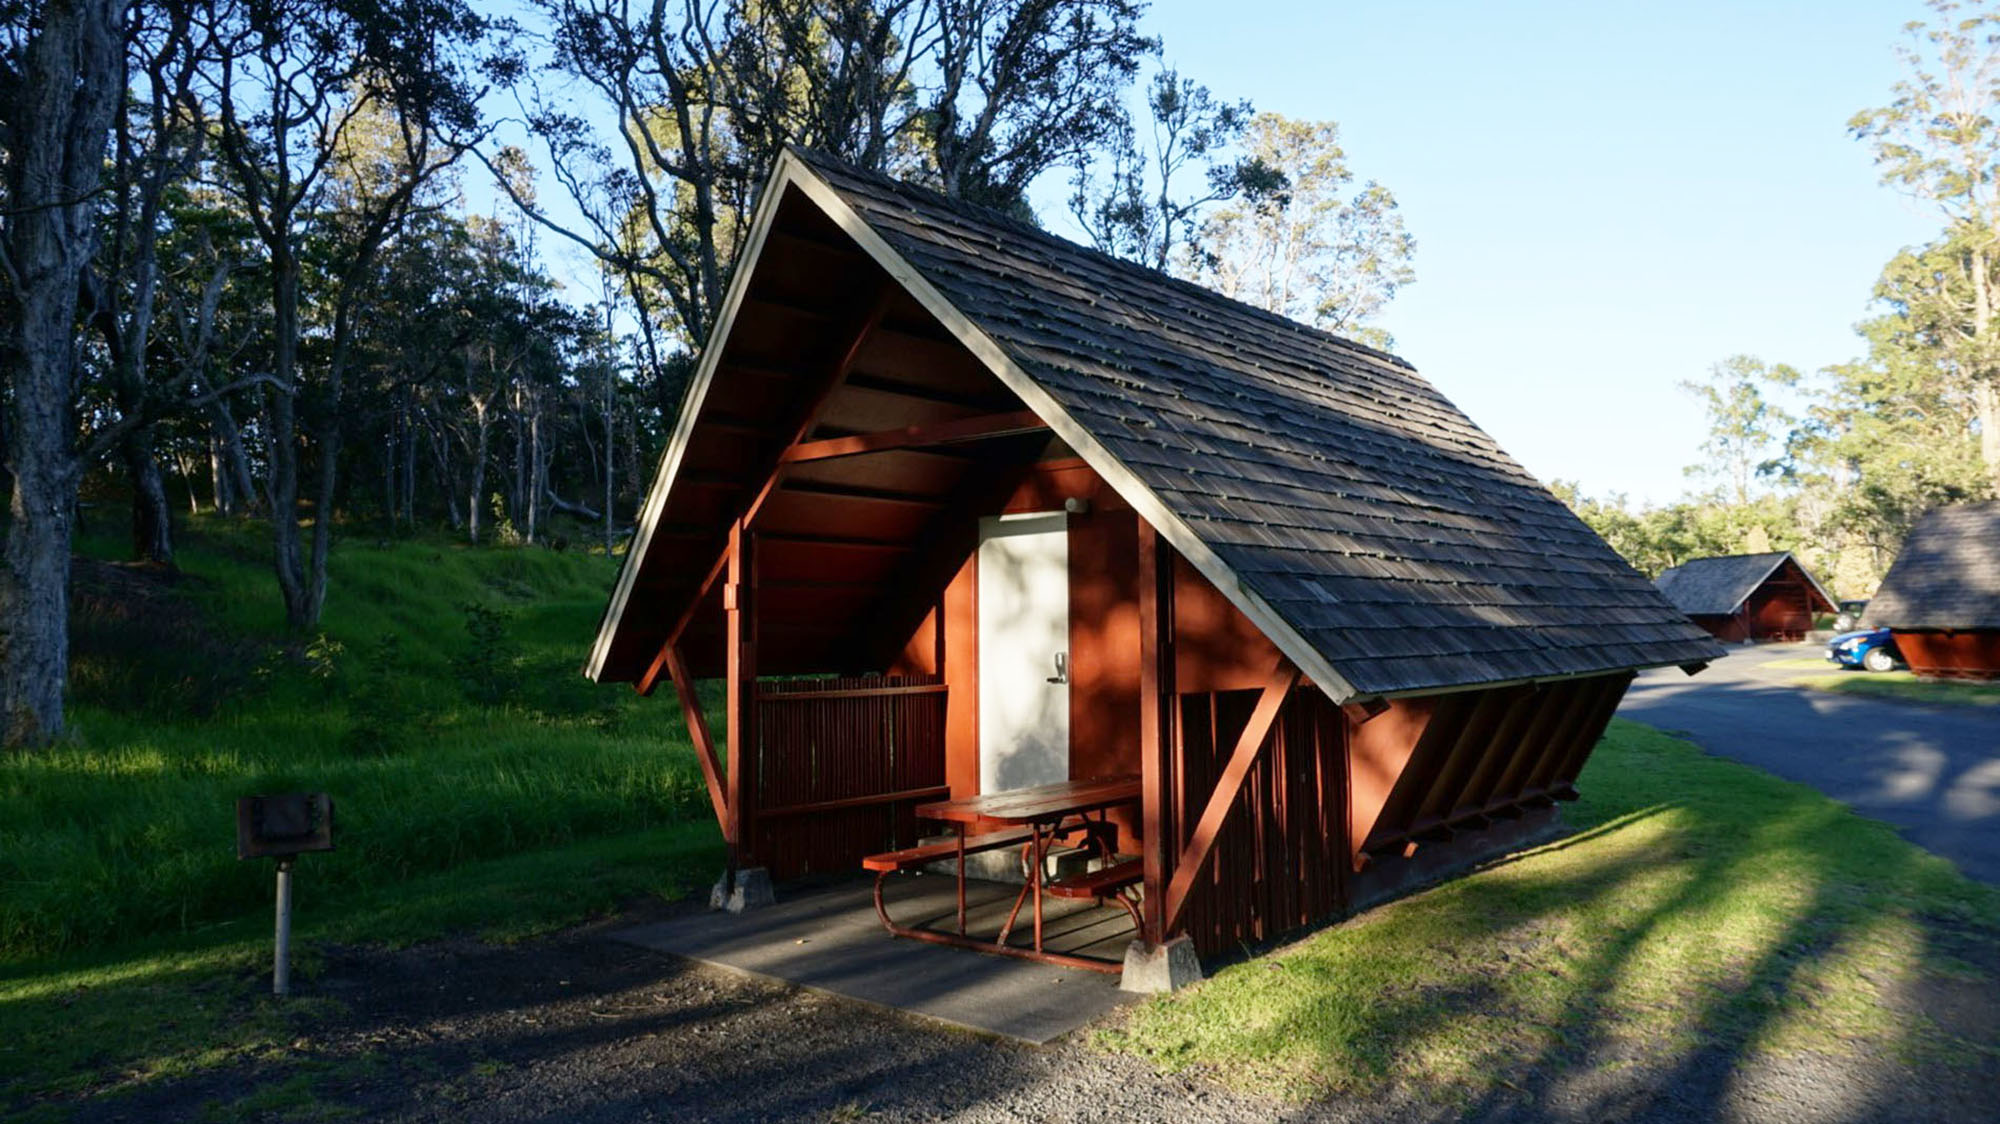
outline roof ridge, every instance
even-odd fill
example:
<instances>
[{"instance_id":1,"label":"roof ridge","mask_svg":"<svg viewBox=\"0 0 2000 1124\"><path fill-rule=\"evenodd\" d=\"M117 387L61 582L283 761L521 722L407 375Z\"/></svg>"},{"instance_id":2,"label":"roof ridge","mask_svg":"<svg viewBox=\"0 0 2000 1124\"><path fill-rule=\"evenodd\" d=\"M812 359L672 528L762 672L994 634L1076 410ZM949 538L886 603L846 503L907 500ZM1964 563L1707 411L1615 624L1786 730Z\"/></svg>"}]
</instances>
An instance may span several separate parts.
<instances>
[{"instance_id":1,"label":"roof ridge","mask_svg":"<svg viewBox=\"0 0 2000 1124\"><path fill-rule=\"evenodd\" d=\"M1235 298L1208 287L1063 236L998 209L944 194L930 187L859 166L827 152L787 141L784 148L810 167L828 166L854 178L871 181L899 192L918 191L930 197L935 204L982 223L1010 229L1045 242L1057 243L1068 252L1082 253L1122 272L1137 274L1154 283L1163 283L1203 300L1224 303L1286 330L1325 340L1407 373L1417 373L1416 365L1398 355Z\"/></svg>"}]
</instances>

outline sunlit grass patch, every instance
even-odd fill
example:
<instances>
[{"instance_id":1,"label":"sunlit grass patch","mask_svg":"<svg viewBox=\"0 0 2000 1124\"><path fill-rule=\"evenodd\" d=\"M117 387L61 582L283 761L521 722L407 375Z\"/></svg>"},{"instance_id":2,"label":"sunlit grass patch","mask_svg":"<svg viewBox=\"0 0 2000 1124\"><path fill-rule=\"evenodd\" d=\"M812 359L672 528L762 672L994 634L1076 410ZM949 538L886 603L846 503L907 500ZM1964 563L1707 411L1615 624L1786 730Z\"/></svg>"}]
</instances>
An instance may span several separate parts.
<instances>
[{"instance_id":1,"label":"sunlit grass patch","mask_svg":"<svg viewBox=\"0 0 2000 1124\"><path fill-rule=\"evenodd\" d=\"M1805 685L1821 690L1917 702L1987 706L2000 706L2000 683L1930 679L1917 677L1906 670L1878 673L1829 674L1799 680Z\"/></svg>"},{"instance_id":2,"label":"sunlit grass patch","mask_svg":"<svg viewBox=\"0 0 2000 1124\"><path fill-rule=\"evenodd\" d=\"M1616 722L1579 784L1586 798L1566 811L1576 835L1381 908L1219 973L1195 989L1140 1005L1099 1037L1107 1047L1148 1057L1166 1068L1201 1067L1235 1083L1278 1089L1296 1097L1396 1086L1450 1099L1529 1079L1536 1069L1612 1044L1670 1061L1700 1048L1906 1055L1993 1047L1956 1041L1890 993L1924 973L1972 971L1969 983L2000 997L2000 980L1954 961L1936 922L1966 927L1987 942L2000 939L2000 894L1962 878L1948 864L1810 790L1717 758L1647 728Z\"/></svg>"}]
</instances>

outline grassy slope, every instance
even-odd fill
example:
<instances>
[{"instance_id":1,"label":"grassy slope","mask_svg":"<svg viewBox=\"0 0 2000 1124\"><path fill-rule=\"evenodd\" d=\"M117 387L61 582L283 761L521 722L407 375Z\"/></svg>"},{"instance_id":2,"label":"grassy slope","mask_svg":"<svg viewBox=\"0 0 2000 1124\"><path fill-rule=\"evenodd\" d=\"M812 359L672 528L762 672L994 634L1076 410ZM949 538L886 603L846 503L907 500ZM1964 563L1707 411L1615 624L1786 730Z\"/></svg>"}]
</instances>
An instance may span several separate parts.
<instances>
[{"instance_id":1,"label":"grassy slope","mask_svg":"<svg viewBox=\"0 0 2000 1124\"><path fill-rule=\"evenodd\" d=\"M2000 1051L2000 1042L1959 1040L1922 1016L1894 1009L1893 998L1945 982L2000 996L1999 963L1977 952L2000 942L2000 894L1962 878L1950 865L1806 788L1718 759L1644 727L1619 721L1595 755L1566 816L1580 833L1519 859L1352 919L1259 959L1224 969L1200 987L1139 1006L1103 1040L1172 1068L1197 1065L1303 1097L1396 1083L1443 1097L1470 1097L1596 1047L1674 1065L1705 1045L1743 1056L1796 1049L1934 1056Z\"/></svg>"},{"instance_id":2,"label":"grassy slope","mask_svg":"<svg viewBox=\"0 0 2000 1124\"><path fill-rule=\"evenodd\" d=\"M123 940L185 932L265 906L270 895L268 863L238 863L233 854L233 799L242 794L300 789L326 789L336 798L339 851L301 861L300 892L330 898L483 859L694 820L706 813L698 773L673 710L614 688L593 688L576 675L614 571L604 558L534 549L476 550L439 543L347 546L336 553L321 642L310 657L282 641L280 608L261 539L249 529L216 527L181 550L187 577L146 620L113 622L79 652L73 739L50 753L0 756L0 964ZM522 677L520 691L493 703L474 702L452 661L471 648L462 607L470 602L510 614L500 662ZM211 714L186 713L187 700L221 699ZM214 634L180 638L208 623Z\"/></svg>"},{"instance_id":3,"label":"grassy slope","mask_svg":"<svg viewBox=\"0 0 2000 1124\"><path fill-rule=\"evenodd\" d=\"M325 788L337 801L339 851L302 859L297 880L301 974L310 979L316 941L404 943L469 930L504 939L571 923L646 894L677 896L721 864L720 846L677 711L619 690L592 688L576 675L614 571L603 557L535 550L473 550L443 543L353 544L337 550L322 643L287 642L261 535L250 528L205 524L181 546L186 578L134 619L82 620L73 678L75 737L52 752L0 757L0 1111L36 1091L122 1087L274 1049L322 1014L323 1000L277 1005L267 1000L271 866L233 858L233 798L244 793ZM456 662L472 648L463 606L471 602L509 615L498 666L521 680L506 699L482 703ZM118 544L84 542L109 556Z\"/></svg>"}]
</instances>

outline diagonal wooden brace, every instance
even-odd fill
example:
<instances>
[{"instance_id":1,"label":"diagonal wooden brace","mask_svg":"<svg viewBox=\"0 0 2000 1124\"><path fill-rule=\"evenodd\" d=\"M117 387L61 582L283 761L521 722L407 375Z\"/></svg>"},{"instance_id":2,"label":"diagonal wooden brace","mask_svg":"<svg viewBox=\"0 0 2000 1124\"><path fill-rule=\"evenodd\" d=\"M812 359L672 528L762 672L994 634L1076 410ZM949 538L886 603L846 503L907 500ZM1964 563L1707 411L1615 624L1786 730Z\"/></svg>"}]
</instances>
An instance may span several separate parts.
<instances>
[{"instance_id":1,"label":"diagonal wooden brace","mask_svg":"<svg viewBox=\"0 0 2000 1124\"><path fill-rule=\"evenodd\" d=\"M691 740L711 802L726 842L734 844L735 840L731 838L731 823L724 786L714 751L713 740L691 679L681 659L677 645L670 644L662 651L662 658L670 673L688 725Z\"/></svg>"},{"instance_id":2,"label":"diagonal wooden brace","mask_svg":"<svg viewBox=\"0 0 2000 1124\"><path fill-rule=\"evenodd\" d=\"M1298 683L1302 672L1281 656L1268 678L1258 702L1206 804L1174 866L1165 897L1161 930L1162 936L1174 933L1197 879L1209 859L1227 819L1292 687Z\"/></svg>"}]
</instances>

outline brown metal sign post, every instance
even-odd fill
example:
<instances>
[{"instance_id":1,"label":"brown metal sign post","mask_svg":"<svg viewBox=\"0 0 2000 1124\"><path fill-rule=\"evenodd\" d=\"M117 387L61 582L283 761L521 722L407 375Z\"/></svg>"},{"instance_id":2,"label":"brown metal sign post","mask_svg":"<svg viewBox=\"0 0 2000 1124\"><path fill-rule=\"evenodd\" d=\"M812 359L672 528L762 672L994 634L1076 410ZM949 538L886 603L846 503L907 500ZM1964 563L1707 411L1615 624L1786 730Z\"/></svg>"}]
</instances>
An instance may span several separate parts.
<instances>
[{"instance_id":1,"label":"brown metal sign post","mask_svg":"<svg viewBox=\"0 0 2000 1124\"><path fill-rule=\"evenodd\" d=\"M264 857L277 858L273 991L279 997L290 994L289 961L292 892L291 873L296 856L308 852L333 850L333 803L325 792L241 797L236 804L237 848L239 860Z\"/></svg>"}]
</instances>

